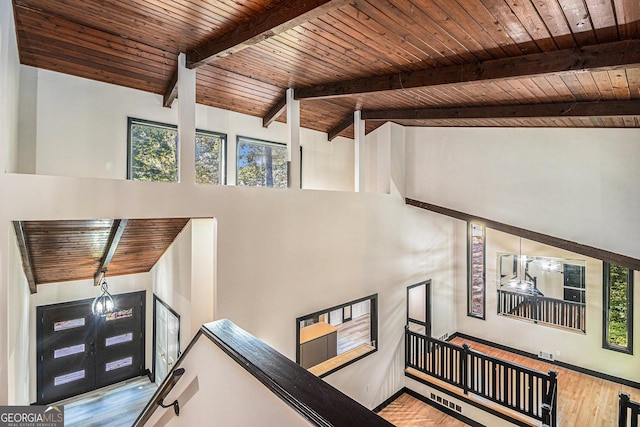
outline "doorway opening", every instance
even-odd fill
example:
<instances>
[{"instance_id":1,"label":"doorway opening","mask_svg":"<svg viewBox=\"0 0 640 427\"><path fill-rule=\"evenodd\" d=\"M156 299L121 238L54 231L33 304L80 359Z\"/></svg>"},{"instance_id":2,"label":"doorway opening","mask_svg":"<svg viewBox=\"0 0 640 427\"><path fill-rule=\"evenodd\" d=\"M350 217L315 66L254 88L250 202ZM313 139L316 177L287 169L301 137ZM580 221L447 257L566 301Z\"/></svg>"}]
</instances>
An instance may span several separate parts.
<instances>
[{"instance_id":1,"label":"doorway opening","mask_svg":"<svg viewBox=\"0 0 640 427\"><path fill-rule=\"evenodd\" d=\"M153 337L153 372L154 382L159 386L171 370L180 355L180 316L167 304L154 294Z\"/></svg>"},{"instance_id":2,"label":"doorway opening","mask_svg":"<svg viewBox=\"0 0 640 427\"><path fill-rule=\"evenodd\" d=\"M407 326L411 331L431 336L431 280L427 280L407 287Z\"/></svg>"}]
</instances>

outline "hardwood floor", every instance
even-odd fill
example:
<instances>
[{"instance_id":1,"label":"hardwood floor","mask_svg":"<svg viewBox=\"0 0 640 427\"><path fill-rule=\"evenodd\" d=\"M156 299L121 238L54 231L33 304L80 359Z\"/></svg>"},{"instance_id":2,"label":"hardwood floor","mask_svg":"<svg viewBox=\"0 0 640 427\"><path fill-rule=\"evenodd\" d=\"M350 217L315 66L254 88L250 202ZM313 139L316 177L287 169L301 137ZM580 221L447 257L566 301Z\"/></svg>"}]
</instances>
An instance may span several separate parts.
<instances>
[{"instance_id":1,"label":"hardwood floor","mask_svg":"<svg viewBox=\"0 0 640 427\"><path fill-rule=\"evenodd\" d=\"M580 373L541 361L518 355L492 347L461 338L456 338L451 342L457 345L469 343L472 349L525 366L545 372L552 370L558 371L558 384L559 388L558 401L558 425L563 427L580 426L617 426L618 392L622 391L630 394L632 399L636 401L640 400L640 390Z\"/></svg>"},{"instance_id":2,"label":"hardwood floor","mask_svg":"<svg viewBox=\"0 0 640 427\"><path fill-rule=\"evenodd\" d=\"M383 409L379 415L398 427L427 427L435 426L458 427L466 426L466 424L409 395L405 393Z\"/></svg>"},{"instance_id":3,"label":"hardwood floor","mask_svg":"<svg viewBox=\"0 0 640 427\"><path fill-rule=\"evenodd\" d=\"M363 344L371 344L370 331L370 316L368 313L341 324L338 325L337 342L337 353L340 354L359 346Z\"/></svg>"},{"instance_id":4,"label":"hardwood floor","mask_svg":"<svg viewBox=\"0 0 640 427\"><path fill-rule=\"evenodd\" d=\"M133 379L55 403L64 406L65 427L120 427L131 426L148 401L156 390L156 385L145 376Z\"/></svg>"}]
</instances>

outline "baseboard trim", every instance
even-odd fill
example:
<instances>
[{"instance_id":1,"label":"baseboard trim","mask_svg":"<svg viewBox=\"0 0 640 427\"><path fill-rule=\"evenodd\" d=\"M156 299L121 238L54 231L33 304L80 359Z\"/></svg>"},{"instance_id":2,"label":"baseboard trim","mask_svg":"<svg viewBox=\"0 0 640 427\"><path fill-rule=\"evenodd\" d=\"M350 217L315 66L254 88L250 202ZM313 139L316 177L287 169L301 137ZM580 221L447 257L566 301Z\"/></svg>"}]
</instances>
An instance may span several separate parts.
<instances>
[{"instance_id":1,"label":"baseboard trim","mask_svg":"<svg viewBox=\"0 0 640 427\"><path fill-rule=\"evenodd\" d=\"M406 387L404 387L398 391L379 405L372 410L373 412L377 413L379 412L399 397L404 393L407 391Z\"/></svg>"},{"instance_id":2,"label":"baseboard trim","mask_svg":"<svg viewBox=\"0 0 640 427\"><path fill-rule=\"evenodd\" d=\"M405 393L406 393L419 400L452 417L453 417L466 424L473 427L486 427L486 426L453 410L448 407L439 404L424 396L419 393L405 387Z\"/></svg>"},{"instance_id":3,"label":"baseboard trim","mask_svg":"<svg viewBox=\"0 0 640 427\"><path fill-rule=\"evenodd\" d=\"M531 425L523 422L479 403L464 396L456 394L438 385L416 376L409 373L405 372L405 376L428 386L468 404L514 424L520 427L530 427ZM464 417L473 422L475 426L483 426L477 422ZM414 392L415 393L419 395L420 393ZM436 408L440 409L437 405Z\"/></svg>"},{"instance_id":4,"label":"baseboard trim","mask_svg":"<svg viewBox=\"0 0 640 427\"><path fill-rule=\"evenodd\" d=\"M403 394L407 394L419 400L424 403L429 405L442 412L457 419L462 422L473 427L487 427L457 412L452 410L448 407L441 405L414 391L406 387L403 387L389 398L372 410L377 414L387 406L397 399Z\"/></svg>"},{"instance_id":5,"label":"baseboard trim","mask_svg":"<svg viewBox=\"0 0 640 427\"><path fill-rule=\"evenodd\" d=\"M524 351L476 337L458 332L456 332L449 338L452 339L456 337L473 341L502 350L547 363L577 372L623 385L638 389L640 389L640 383L622 378L603 373L597 371L560 361L552 361L540 358L535 354Z\"/></svg>"}]
</instances>

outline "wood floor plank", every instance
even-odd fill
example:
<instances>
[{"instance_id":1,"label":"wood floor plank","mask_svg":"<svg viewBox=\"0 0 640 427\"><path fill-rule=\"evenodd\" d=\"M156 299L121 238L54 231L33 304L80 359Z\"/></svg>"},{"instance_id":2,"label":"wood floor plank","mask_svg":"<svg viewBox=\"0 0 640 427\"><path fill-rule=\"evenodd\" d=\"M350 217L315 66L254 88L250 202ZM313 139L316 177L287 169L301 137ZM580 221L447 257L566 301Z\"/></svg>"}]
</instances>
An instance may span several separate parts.
<instances>
[{"instance_id":1,"label":"wood floor plank","mask_svg":"<svg viewBox=\"0 0 640 427\"><path fill-rule=\"evenodd\" d=\"M398 427L436 426L459 427L466 426L466 424L405 393L404 393L381 411L379 415Z\"/></svg>"},{"instance_id":2,"label":"wood floor plank","mask_svg":"<svg viewBox=\"0 0 640 427\"><path fill-rule=\"evenodd\" d=\"M108 426L119 427L132 425L135 420L155 391L157 387L145 376L109 386L55 403L64 406L65 418L65 427L103 427Z\"/></svg>"}]
</instances>

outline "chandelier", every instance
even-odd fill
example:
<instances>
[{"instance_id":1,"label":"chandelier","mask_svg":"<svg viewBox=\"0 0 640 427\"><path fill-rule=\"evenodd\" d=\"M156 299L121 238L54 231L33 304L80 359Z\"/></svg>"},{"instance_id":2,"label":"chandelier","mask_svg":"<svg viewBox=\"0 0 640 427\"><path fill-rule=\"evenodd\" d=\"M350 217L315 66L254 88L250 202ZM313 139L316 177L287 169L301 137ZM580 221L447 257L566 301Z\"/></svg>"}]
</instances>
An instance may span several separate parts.
<instances>
[{"instance_id":1,"label":"chandelier","mask_svg":"<svg viewBox=\"0 0 640 427\"><path fill-rule=\"evenodd\" d=\"M102 281L100 286L102 293L94 299L92 305L92 311L94 315L104 316L115 311L115 305L112 297L108 291L108 287L105 274L107 270L102 270Z\"/></svg>"}]
</instances>

